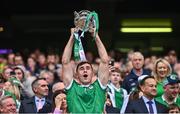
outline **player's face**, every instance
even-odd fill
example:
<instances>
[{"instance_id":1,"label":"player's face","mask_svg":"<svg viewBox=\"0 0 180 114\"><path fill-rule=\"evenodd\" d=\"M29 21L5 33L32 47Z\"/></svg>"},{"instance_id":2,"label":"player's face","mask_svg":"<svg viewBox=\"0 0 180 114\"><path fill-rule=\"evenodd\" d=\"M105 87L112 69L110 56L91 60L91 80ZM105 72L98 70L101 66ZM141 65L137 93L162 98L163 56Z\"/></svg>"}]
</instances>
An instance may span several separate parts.
<instances>
[{"instance_id":1,"label":"player's face","mask_svg":"<svg viewBox=\"0 0 180 114\"><path fill-rule=\"evenodd\" d=\"M90 64L86 63L78 67L77 73L78 77L79 80L81 84L86 85L90 84L93 76L93 70Z\"/></svg>"}]
</instances>

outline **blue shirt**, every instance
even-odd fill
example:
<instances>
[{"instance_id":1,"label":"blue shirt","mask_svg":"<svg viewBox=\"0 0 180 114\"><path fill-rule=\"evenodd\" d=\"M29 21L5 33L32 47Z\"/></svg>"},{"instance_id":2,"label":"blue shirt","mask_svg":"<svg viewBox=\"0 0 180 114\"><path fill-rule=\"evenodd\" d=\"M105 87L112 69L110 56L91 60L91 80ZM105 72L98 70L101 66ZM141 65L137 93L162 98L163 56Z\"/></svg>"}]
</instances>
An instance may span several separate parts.
<instances>
[{"instance_id":1,"label":"blue shirt","mask_svg":"<svg viewBox=\"0 0 180 114\"><path fill-rule=\"evenodd\" d=\"M35 95L35 100L36 108L39 108L38 107L38 102L41 102L43 107L45 103L45 98L41 98L41 99L36 96ZM38 110L39 109L37 109L37 110Z\"/></svg>"}]
</instances>

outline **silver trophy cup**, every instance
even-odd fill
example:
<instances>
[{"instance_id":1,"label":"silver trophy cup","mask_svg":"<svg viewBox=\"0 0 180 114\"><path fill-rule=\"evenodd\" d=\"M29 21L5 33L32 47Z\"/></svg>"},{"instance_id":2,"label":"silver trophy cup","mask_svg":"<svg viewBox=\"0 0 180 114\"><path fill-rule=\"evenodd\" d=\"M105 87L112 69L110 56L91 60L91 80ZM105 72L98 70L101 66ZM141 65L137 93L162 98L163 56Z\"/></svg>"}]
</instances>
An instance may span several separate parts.
<instances>
[{"instance_id":1,"label":"silver trophy cup","mask_svg":"<svg viewBox=\"0 0 180 114\"><path fill-rule=\"evenodd\" d=\"M76 12L75 10L74 15L74 23L75 27L82 31L84 30L86 32L90 30L90 28L95 28L96 24L95 25L95 21L93 17L88 20L87 20L88 15L92 12L89 11L87 10L81 10L80 12ZM88 21L90 22L88 24L87 27L85 27L87 22Z\"/></svg>"}]
</instances>

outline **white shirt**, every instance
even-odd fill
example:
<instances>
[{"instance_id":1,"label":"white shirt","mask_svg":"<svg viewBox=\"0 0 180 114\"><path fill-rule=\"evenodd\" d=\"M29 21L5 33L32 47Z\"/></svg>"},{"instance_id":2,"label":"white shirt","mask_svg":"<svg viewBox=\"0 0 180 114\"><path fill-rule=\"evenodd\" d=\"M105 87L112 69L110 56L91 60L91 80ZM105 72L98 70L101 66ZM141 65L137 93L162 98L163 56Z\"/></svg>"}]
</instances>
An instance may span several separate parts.
<instances>
[{"instance_id":1,"label":"white shirt","mask_svg":"<svg viewBox=\"0 0 180 114\"><path fill-rule=\"evenodd\" d=\"M144 101L148 110L148 112L150 112L149 109L149 104L146 102L151 101L144 96L142 96L142 98ZM155 114L157 114L157 110L156 105L154 99L150 100L153 102L152 105L154 113Z\"/></svg>"}]
</instances>

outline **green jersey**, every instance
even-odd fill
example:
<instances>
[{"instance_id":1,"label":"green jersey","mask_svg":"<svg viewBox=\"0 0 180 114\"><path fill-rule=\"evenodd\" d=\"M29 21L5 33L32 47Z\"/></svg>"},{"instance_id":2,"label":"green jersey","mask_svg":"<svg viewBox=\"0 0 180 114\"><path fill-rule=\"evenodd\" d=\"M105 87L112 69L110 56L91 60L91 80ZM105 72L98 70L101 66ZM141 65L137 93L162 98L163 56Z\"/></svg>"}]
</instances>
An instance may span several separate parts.
<instances>
[{"instance_id":1,"label":"green jersey","mask_svg":"<svg viewBox=\"0 0 180 114\"><path fill-rule=\"evenodd\" d=\"M126 89L125 91L123 88L117 88L111 83L109 84L108 85L108 93L110 97L113 107L115 107L121 109L122 105L123 105L124 99L127 95Z\"/></svg>"},{"instance_id":2,"label":"green jersey","mask_svg":"<svg viewBox=\"0 0 180 114\"><path fill-rule=\"evenodd\" d=\"M102 86L99 80L97 80L93 83L87 86L84 86L78 83L74 80L73 80L69 87L67 89L67 98L68 112L71 113L103 113L104 109L104 106L106 98L106 88Z\"/></svg>"},{"instance_id":3,"label":"green jersey","mask_svg":"<svg viewBox=\"0 0 180 114\"><path fill-rule=\"evenodd\" d=\"M166 101L163 95L162 96L155 98L155 100L162 104L167 105L165 106L169 107L169 105ZM177 96L173 103L179 106L180 108L180 96Z\"/></svg>"},{"instance_id":4,"label":"green jersey","mask_svg":"<svg viewBox=\"0 0 180 114\"><path fill-rule=\"evenodd\" d=\"M162 82L157 82L157 88L156 86L157 90L157 94L156 97L158 97L162 96L162 95L164 92L164 90Z\"/></svg>"}]
</instances>

